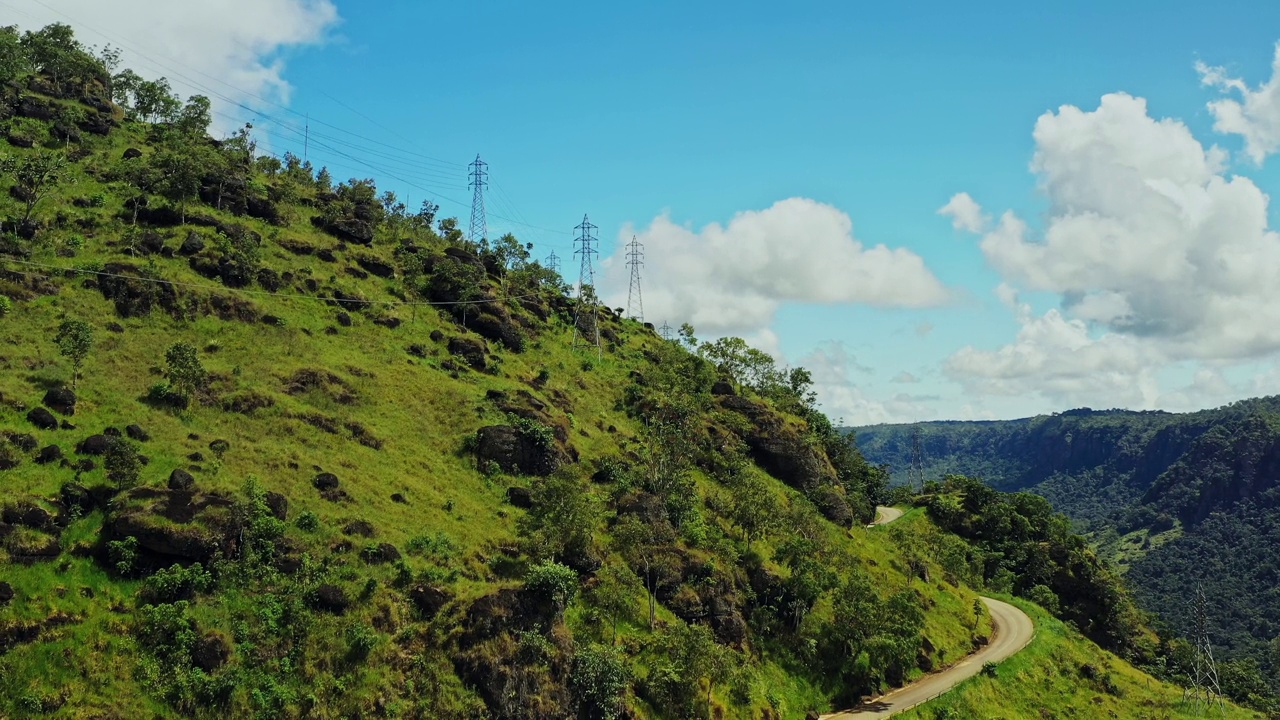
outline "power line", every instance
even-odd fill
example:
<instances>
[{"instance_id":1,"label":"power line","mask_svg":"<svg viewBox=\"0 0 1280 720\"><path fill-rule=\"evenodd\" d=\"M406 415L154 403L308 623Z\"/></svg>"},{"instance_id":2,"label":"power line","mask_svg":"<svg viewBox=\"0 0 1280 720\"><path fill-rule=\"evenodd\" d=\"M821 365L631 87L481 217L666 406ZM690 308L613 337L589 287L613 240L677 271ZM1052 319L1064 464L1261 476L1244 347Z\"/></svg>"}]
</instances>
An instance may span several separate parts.
<instances>
[{"instance_id":1,"label":"power line","mask_svg":"<svg viewBox=\"0 0 1280 720\"><path fill-rule=\"evenodd\" d=\"M630 282L627 309L628 316L643 323L644 319L643 302L641 288L641 276L640 269L643 264L643 246L633 234L633 239L626 247L627 264L630 270Z\"/></svg>"},{"instance_id":2,"label":"power line","mask_svg":"<svg viewBox=\"0 0 1280 720\"><path fill-rule=\"evenodd\" d=\"M549 255L547 259L547 267L553 272L558 274L560 271L560 259L553 250Z\"/></svg>"}]
</instances>

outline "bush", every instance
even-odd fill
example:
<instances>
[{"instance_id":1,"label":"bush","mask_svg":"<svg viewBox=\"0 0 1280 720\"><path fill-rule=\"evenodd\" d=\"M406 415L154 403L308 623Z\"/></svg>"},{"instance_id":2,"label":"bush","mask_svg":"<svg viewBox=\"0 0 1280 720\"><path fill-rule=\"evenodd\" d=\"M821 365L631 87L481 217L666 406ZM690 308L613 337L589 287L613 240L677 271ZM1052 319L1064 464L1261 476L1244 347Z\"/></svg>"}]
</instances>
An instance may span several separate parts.
<instances>
[{"instance_id":1,"label":"bush","mask_svg":"<svg viewBox=\"0 0 1280 720\"><path fill-rule=\"evenodd\" d=\"M983 664L981 671L982 675L994 678L998 676L998 665L994 662L988 661Z\"/></svg>"},{"instance_id":2,"label":"bush","mask_svg":"<svg viewBox=\"0 0 1280 720\"><path fill-rule=\"evenodd\" d=\"M0 318L7 316L12 310L13 305L12 301L8 296L0 295Z\"/></svg>"},{"instance_id":3,"label":"bush","mask_svg":"<svg viewBox=\"0 0 1280 720\"><path fill-rule=\"evenodd\" d=\"M364 661L377 645L379 640L378 634L369 626L362 624L355 624L347 628L346 637L348 645L347 658L352 661Z\"/></svg>"},{"instance_id":4,"label":"bush","mask_svg":"<svg viewBox=\"0 0 1280 720\"><path fill-rule=\"evenodd\" d=\"M575 655L570 683L579 704L589 717L598 717L610 720L621 717L623 709L622 699L630 682L628 669L620 652L614 648L594 643L582 649Z\"/></svg>"},{"instance_id":5,"label":"bush","mask_svg":"<svg viewBox=\"0 0 1280 720\"><path fill-rule=\"evenodd\" d=\"M579 585L577 574L569 567L554 561L545 561L530 568L525 580L525 587L532 593L550 602L557 612L562 612L576 595Z\"/></svg>"},{"instance_id":6,"label":"bush","mask_svg":"<svg viewBox=\"0 0 1280 720\"><path fill-rule=\"evenodd\" d=\"M313 532L319 529L319 519L317 514L311 511L304 511L298 515L295 521L296 526L300 529L307 532Z\"/></svg>"},{"instance_id":7,"label":"bush","mask_svg":"<svg viewBox=\"0 0 1280 720\"><path fill-rule=\"evenodd\" d=\"M104 458L104 465L108 479L113 483L118 490L123 491L135 487L138 483L142 465L141 458L135 445L131 442L122 438L111 438L106 450Z\"/></svg>"},{"instance_id":8,"label":"bush","mask_svg":"<svg viewBox=\"0 0 1280 720\"><path fill-rule=\"evenodd\" d=\"M143 601L151 604L170 603L182 600L192 600L196 594L208 592L214 585L213 577L200 563L185 568L176 564L167 569L160 570L145 580L141 593Z\"/></svg>"}]
</instances>

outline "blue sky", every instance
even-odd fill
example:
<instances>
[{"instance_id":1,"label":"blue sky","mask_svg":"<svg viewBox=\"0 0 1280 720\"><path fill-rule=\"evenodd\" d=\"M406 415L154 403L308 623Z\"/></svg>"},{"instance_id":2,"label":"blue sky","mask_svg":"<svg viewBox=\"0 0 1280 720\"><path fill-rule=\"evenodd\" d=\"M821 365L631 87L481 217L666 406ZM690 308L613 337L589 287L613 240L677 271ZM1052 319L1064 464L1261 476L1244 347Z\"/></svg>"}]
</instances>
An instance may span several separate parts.
<instances>
[{"instance_id":1,"label":"blue sky","mask_svg":"<svg viewBox=\"0 0 1280 720\"><path fill-rule=\"evenodd\" d=\"M1279 185L1272 138L1280 138L1280 86L1267 93L1280 30L1280 6L1254 2L984 3L980 10L953 3L463 3L237 0L202 18L194 1L124 0L107 12L94 0L4 0L22 24L68 19L91 45L109 37L144 74L168 74L181 91L217 92L222 124L250 117L271 148L302 153L292 128L309 115L314 130L332 137L310 146L309 157L341 177L371 175L415 205L428 196L466 220L465 164L479 152L491 166L491 211L490 227L535 242L537 254L571 255L571 229L587 212L600 229L602 259L636 233L648 244L647 320L693 321L701 336L739 334L816 374L830 414L857 423L941 418L1012 417L1079 406L1190 409L1280 390L1279 342L1266 327L1272 292L1256 273L1273 259L1275 208L1250 222L1250 203ZM965 232L937 211L962 191L979 204L988 221ZM615 257L600 279L604 295L625 296L626 281ZM1007 209L1027 223L1021 235L999 220ZM1146 100L1145 110L1123 100L1099 107L1112 92ZM1215 184L1239 177L1250 185L1219 194ZM1222 160L1192 161L1215 144L1226 152ZM1132 165L1140 177L1100 190ZM1209 102L1240 100L1238 114ZM368 158L368 167L337 155L340 151Z\"/></svg>"}]
</instances>

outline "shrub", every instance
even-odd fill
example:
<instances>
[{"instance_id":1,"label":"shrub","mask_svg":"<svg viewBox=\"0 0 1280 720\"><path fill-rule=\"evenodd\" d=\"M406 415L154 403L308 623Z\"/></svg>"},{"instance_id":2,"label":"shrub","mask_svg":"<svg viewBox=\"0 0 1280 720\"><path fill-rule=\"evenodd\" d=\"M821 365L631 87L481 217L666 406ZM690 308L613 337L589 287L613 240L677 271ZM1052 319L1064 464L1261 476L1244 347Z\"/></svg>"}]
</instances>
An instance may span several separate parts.
<instances>
[{"instance_id":1,"label":"shrub","mask_svg":"<svg viewBox=\"0 0 1280 720\"><path fill-rule=\"evenodd\" d=\"M998 667L996 663L989 661L983 663L981 671L982 675L994 678L998 676Z\"/></svg>"},{"instance_id":2,"label":"shrub","mask_svg":"<svg viewBox=\"0 0 1280 720\"><path fill-rule=\"evenodd\" d=\"M545 561L530 568L525 580L525 587L532 593L550 602L557 612L562 612L575 596L579 588L578 576L571 568L554 561Z\"/></svg>"},{"instance_id":3,"label":"shrub","mask_svg":"<svg viewBox=\"0 0 1280 720\"><path fill-rule=\"evenodd\" d=\"M361 661L366 659L378 643L379 638L376 632L369 626L358 623L348 627L346 634L348 649L347 656L350 661Z\"/></svg>"},{"instance_id":4,"label":"shrub","mask_svg":"<svg viewBox=\"0 0 1280 720\"><path fill-rule=\"evenodd\" d=\"M313 532L319 529L319 519L317 514L312 511L304 511L298 515L295 521L296 526L300 529L307 532Z\"/></svg>"},{"instance_id":5,"label":"shrub","mask_svg":"<svg viewBox=\"0 0 1280 720\"><path fill-rule=\"evenodd\" d=\"M170 603L181 600L192 600L196 594L208 592L214 585L213 576L198 563L186 568L176 564L167 569L160 570L145 580L142 590L143 601L153 604Z\"/></svg>"},{"instance_id":6,"label":"shrub","mask_svg":"<svg viewBox=\"0 0 1280 720\"><path fill-rule=\"evenodd\" d=\"M108 561L117 574L123 576L128 576L133 573L138 556L137 551L138 547L137 538L130 536L118 541L108 541Z\"/></svg>"},{"instance_id":7,"label":"shrub","mask_svg":"<svg viewBox=\"0 0 1280 720\"><path fill-rule=\"evenodd\" d=\"M141 458L135 445L131 442L122 438L110 438L104 457L104 465L108 479L113 483L118 490L123 491L135 487L138 483L142 465Z\"/></svg>"},{"instance_id":8,"label":"shrub","mask_svg":"<svg viewBox=\"0 0 1280 720\"><path fill-rule=\"evenodd\" d=\"M0 295L0 318L7 316L12 310L13 305L11 300L8 296Z\"/></svg>"}]
</instances>

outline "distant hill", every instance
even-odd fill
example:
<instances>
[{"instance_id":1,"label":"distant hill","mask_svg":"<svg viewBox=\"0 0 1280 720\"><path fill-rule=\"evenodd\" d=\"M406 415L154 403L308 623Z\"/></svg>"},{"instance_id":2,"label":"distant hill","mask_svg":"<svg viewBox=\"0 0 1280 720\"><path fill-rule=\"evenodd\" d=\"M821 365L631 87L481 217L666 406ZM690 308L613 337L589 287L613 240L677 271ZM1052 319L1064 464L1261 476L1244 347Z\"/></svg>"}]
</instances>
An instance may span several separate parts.
<instances>
[{"instance_id":1,"label":"distant hill","mask_svg":"<svg viewBox=\"0 0 1280 720\"><path fill-rule=\"evenodd\" d=\"M936 479L949 472L979 477L1000 490L1039 493L1091 534L1099 550L1123 568L1140 604L1180 631L1190 628L1187 600L1198 584L1215 600L1209 617L1215 641L1234 656L1254 658L1275 683L1280 671L1271 643L1280 633L1280 595L1274 590L1280 567L1275 550L1280 541L1280 396L1239 401L1220 408L1191 413L1074 410L1052 415L998 422L931 422L914 425L881 425L850 429L869 462L889 465L893 482L905 482L911 462L914 431L919 428L925 479Z\"/></svg>"}]
</instances>

